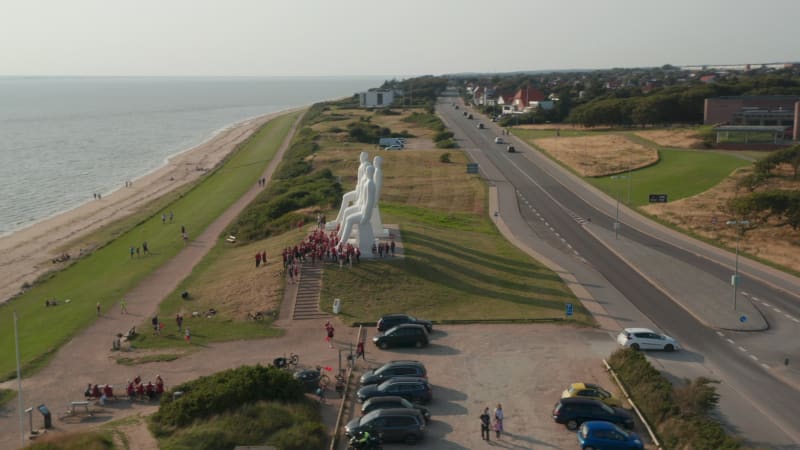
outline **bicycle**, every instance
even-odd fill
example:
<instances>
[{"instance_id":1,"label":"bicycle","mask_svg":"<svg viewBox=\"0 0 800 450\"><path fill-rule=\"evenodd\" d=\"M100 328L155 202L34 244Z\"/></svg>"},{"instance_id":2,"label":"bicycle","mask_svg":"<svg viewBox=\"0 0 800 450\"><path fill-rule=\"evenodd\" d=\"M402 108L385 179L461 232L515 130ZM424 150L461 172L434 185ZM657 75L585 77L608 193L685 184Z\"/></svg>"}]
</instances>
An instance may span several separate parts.
<instances>
[{"instance_id":1,"label":"bicycle","mask_svg":"<svg viewBox=\"0 0 800 450\"><path fill-rule=\"evenodd\" d=\"M287 368L291 368L296 369L299 364L299 355L292 352L290 352L288 359L285 354L281 357L275 358L273 361L273 365L278 368L282 369Z\"/></svg>"}]
</instances>

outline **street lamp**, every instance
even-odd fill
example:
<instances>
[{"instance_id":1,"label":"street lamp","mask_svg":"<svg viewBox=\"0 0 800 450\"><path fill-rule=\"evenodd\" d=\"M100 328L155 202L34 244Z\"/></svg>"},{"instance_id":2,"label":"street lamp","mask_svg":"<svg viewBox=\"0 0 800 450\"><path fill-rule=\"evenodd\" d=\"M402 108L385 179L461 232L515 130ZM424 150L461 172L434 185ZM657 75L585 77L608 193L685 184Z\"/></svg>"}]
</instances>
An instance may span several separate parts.
<instances>
[{"instance_id":1,"label":"street lamp","mask_svg":"<svg viewBox=\"0 0 800 450\"><path fill-rule=\"evenodd\" d=\"M618 231L620 226L619 215L619 210L621 193L621 189L617 189L616 202L616 218L614 223L615 239L618 239ZM616 175L611 177L613 180L630 178L630 174L626 175ZM630 188L630 183L628 185Z\"/></svg>"},{"instance_id":2,"label":"street lamp","mask_svg":"<svg viewBox=\"0 0 800 450\"><path fill-rule=\"evenodd\" d=\"M739 282L738 266L739 252L739 246L742 234L742 226L746 226L750 224L750 222L746 220L731 220L726 222L726 225L736 225L737 229L737 234L735 264L735 270L734 274L731 279L731 284L733 288L733 307L736 311L737 303L737 289Z\"/></svg>"}]
</instances>

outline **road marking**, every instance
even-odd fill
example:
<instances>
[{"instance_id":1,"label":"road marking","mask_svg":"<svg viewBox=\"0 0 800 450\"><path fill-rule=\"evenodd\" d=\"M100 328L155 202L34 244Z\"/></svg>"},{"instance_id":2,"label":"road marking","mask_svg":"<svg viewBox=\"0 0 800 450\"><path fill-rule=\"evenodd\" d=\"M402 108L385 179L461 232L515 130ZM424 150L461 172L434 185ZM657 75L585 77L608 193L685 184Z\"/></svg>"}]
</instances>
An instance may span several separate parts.
<instances>
[{"instance_id":1,"label":"road marking","mask_svg":"<svg viewBox=\"0 0 800 450\"><path fill-rule=\"evenodd\" d=\"M750 354L750 356L749 354L750 358L754 360L754 361L758 361L758 358L754 355Z\"/></svg>"},{"instance_id":2,"label":"road marking","mask_svg":"<svg viewBox=\"0 0 800 450\"><path fill-rule=\"evenodd\" d=\"M554 228L553 227L549 227L550 231L554 232Z\"/></svg>"},{"instance_id":3,"label":"road marking","mask_svg":"<svg viewBox=\"0 0 800 450\"><path fill-rule=\"evenodd\" d=\"M794 319L791 315L787 314L784 314L785 317L791 320L795 320Z\"/></svg>"},{"instance_id":4,"label":"road marking","mask_svg":"<svg viewBox=\"0 0 800 450\"><path fill-rule=\"evenodd\" d=\"M560 238L561 241L565 243L566 243L566 239L562 237L563 238Z\"/></svg>"},{"instance_id":5,"label":"road marking","mask_svg":"<svg viewBox=\"0 0 800 450\"><path fill-rule=\"evenodd\" d=\"M731 339L730 338L726 338L727 341L731 344L735 344L735 342Z\"/></svg>"},{"instance_id":6,"label":"road marking","mask_svg":"<svg viewBox=\"0 0 800 450\"><path fill-rule=\"evenodd\" d=\"M574 250L573 249L573 253L576 255L579 255L579 252Z\"/></svg>"},{"instance_id":7,"label":"road marking","mask_svg":"<svg viewBox=\"0 0 800 450\"><path fill-rule=\"evenodd\" d=\"M738 349L741 351L746 353L748 351L743 347L739 346Z\"/></svg>"},{"instance_id":8,"label":"road marking","mask_svg":"<svg viewBox=\"0 0 800 450\"><path fill-rule=\"evenodd\" d=\"M748 296L749 294L749 293L745 291L741 291L742 295Z\"/></svg>"},{"instance_id":9,"label":"road marking","mask_svg":"<svg viewBox=\"0 0 800 450\"><path fill-rule=\"evenodd\" d=\"M764 306L769 307L770 307L770 304L766 302L762 302Z\"/></svg>"},{"instance_id":10,"label":"road marking","mask_svg":"<svg viewBox=\"0 0 800 450\"><path fill-rule=\"evenodd\" d=\"M778 308L773 307L773 310L778 313L782 313L782 311Z\"/></svg>"},{"instance_id":11,"label":"road marking","mask_svg":"<svg viewBox=\"0 0 800 450\"><path fill-rule=\"evenodd\" d=\"M561 237L561 235L557 232L555 232L555 234L557 237Z\"/></svg>"},{"instance_id":12,"label":"road marking","mask_svg":"<svg viewBox=\"0 0 800 450\"><path fill-rule=\"evenodd\" d=\"M546 220L545 222L545 225L548 226L549 226L549 224Z\"/></svg>"},{"instance_id":13,"label":"road marking","mask_svg":"<svg viewBox=\"0 0 800 450\"><path fill-rule=\"evenodd\" d=\"M760 302L760 299L756 297L752 297L752 300L758 302Z\"/></svg>"},{"instance_id":14,"label":"road marking","mask_svg":"<svg viewBox=\"0 0 800 450\"><path fill-rule=\"evenodd\" d=\"M725 336L724 333L720 332L721 331L716 331L716 332L720 337L724 337Z\"/></svg>"},{"instance_id":15,"label":"road marking","mask_svg":"<svg viewBox=\"0 0 800 450\"><path fill-rule=\"evenodd\" d=\"M544 221L544 218L540 216L539 219L542 221Z\"/></svg>"},{"instance_id":16,"label":"road marking","mask_svg":"<svg viewBox=\"0 0 800 450\"><path fill-rule=\"evenodd\" d=\"M792 319L790 319L797 323L800 323L800 319L799 321L797 318L792 317Z\"/></svg>"},{"instance_id":17,"label":"road marking","mask_svg":"<svg viewBox=\"0 0 800 450\"><path fill-rule=\"evenodd\" d=\"M572 249L572 246L571 245L567 243L566 245L568 248Z\"/></svg>"},{"instance_id":18,"label":"road marking","mask_svg":"<svg viewBox=\"0 0 800 450\"><path fill-rule=\"evenodd\" d=\"M761 363L761 366L766 369L769 370L770 368L771 367L764 363Z\"/></svg>"}]
</instances>

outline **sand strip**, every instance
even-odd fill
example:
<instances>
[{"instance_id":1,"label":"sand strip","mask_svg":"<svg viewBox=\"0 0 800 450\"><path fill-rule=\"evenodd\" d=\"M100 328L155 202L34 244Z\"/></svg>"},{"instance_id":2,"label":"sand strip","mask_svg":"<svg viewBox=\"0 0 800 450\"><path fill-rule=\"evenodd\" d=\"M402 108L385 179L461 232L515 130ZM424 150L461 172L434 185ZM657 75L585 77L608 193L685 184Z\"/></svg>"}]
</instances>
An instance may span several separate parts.
<instances>
[{"instance_id":1,"label":"sand strip","mask_svg":"<svg viewBox=\"0 0 800 450\"><path fill-rule=\"evenodd\" d=\"M71 245L66 250L73 258L79 255L79 238L93 232L106 225L134 213L148 203L197 179L215 167L241 143L267 121L287 111L268 114L237 123L223 130L207 141L170 158L166 165L134 181L131 187L123 187L97 201L91 201L71 210L66 211L0 238L0 304L19 293L24 282L32 283L36 278L50 270L61 268L64 263L52 263L53 259L59 255L66 245Z\"/></svg>"}]
</instances>

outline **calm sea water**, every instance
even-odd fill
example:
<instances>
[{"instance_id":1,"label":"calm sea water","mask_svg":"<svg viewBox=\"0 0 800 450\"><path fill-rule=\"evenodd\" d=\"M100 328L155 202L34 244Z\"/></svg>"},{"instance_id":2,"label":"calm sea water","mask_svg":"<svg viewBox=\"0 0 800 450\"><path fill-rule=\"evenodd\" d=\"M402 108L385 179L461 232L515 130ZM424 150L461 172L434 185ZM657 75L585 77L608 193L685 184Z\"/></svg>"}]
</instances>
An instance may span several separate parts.
<instances>
[{"instance_id":1,"label":"calm sea water","mask_svg":"<svg viewBox=\"0 0 800 450\"><path fill-rule=\"evenodd\" d=\"M168 157L197 145L230 125L252 117L324 100L348 96L360 90L378 86L384 80L377 78L73 78L0 78L0 235L4 235L91 200L93 193L107 194L121 187L126 180L133 180L164 165Z\"/></svg>"}]
</instances>

